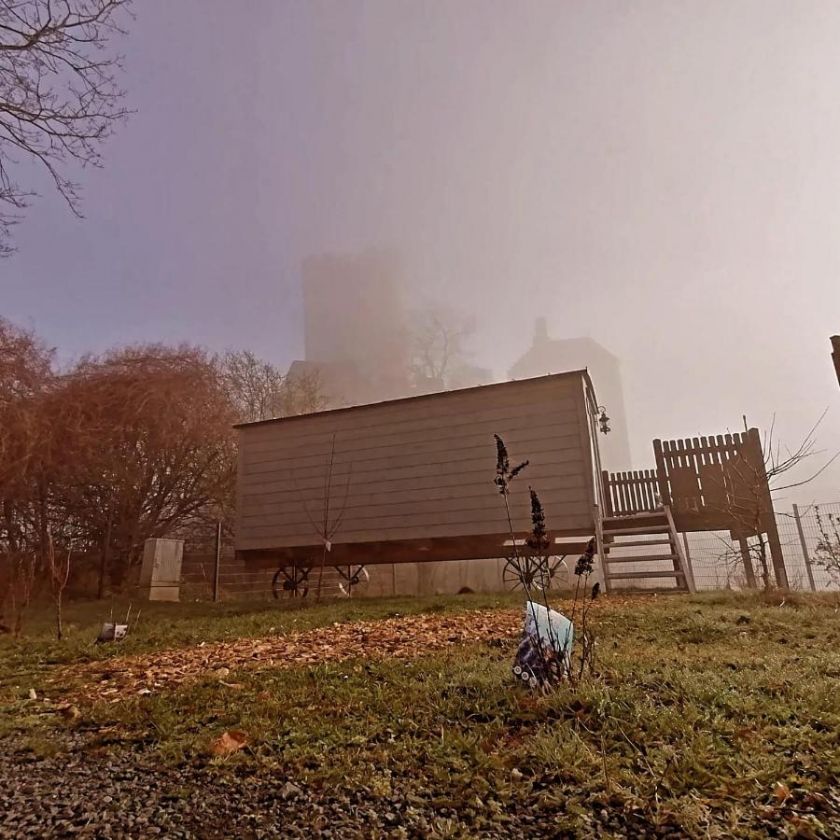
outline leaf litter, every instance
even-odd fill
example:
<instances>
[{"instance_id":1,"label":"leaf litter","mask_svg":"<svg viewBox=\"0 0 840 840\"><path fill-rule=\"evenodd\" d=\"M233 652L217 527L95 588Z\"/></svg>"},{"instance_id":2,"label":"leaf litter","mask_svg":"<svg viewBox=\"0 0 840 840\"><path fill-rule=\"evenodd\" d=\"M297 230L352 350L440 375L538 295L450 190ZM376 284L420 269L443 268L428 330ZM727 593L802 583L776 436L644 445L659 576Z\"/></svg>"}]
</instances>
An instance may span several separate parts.
<instances>
[{"instance_id":1,"label":"leaf litter","mask_svg":"<svg viewBox=\"0 0 840 840\"><path fill-rule=\"evenodd\" d=\"M116 658L64 667L52 673L46 683L51 689L72 697L76 701L101 701L120 702L132 695L148 695L206 677L214 677L225 683L225 677L237 670L282 669L360 658L375 659L389 658L410 659L455 646L483 643L496 639L515 639L521 630L521 610L477 611L451 615L418 615L335 624L280 636L240 639L227 642L203 643L197 646Z\"/></svg>"}]
</instances>

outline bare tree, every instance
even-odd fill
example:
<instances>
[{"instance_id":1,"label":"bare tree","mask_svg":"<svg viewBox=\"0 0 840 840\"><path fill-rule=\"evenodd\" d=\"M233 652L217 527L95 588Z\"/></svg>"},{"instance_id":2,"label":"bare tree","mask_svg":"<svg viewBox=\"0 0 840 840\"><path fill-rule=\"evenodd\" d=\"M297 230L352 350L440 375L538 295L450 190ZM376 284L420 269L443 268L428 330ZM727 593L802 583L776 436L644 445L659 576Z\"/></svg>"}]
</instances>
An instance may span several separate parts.
<instances>
[{"instance_id":1,"label":"bare tree","mask_svg":"<svg viewBox=\"0 0 840 840\"><path fill-rule=\"evenodd\" d=\"M45 430L39 410L39 401L52 382L52 352L32 334L0 318L0 617L4 608L10 610L14 632L20 631L24 611L30 600L34 583L38 554L46 528L45 509L39 502L38 478Z\"/></svg>"},{"instance_id":2,"label":"bare tree","mask_svg":"<svg viewBox=\"0 0 840 840\"><path fill-rule=\"evenodd\" d=\"M787 581L777 529L770 521L774 517L773 500L775 494L807 484L815 479L835 461L840 453L825 459L821 465L803 476L795 477L795 471L822 453L816 449L816 433L826 413L825 411L795 449L784 448L775 437L775 416L763 437L757 457L741 457L727 462L723 488L720 497L724 499L723 510L734 523L732 535L738 545L737 551L733 549L728 559L734 563L739 554L743 564L747 584L750 588L757 586L755 568L757 565L763 589L771 589L774 576L778 585L786 587ZM756 430L749 431L744 417L745 432L758 436Z\"/></svg>"},{"instance_id":3,"label":"bare tree","mask_svg":"<svg viewBox=\"0 0 840 840\"><path fill-rule=\"evenodd\" d=\"M450 378L459 366L463 365L468 357L467 343L475 328L474 321L456 310L434 305L417 312L412 319L411 342L411 374L415 387L446 387Z\"/></svg>"},{"instance_id":4,"label":"bare tree","mask_svg":"<svg viewBox=\"0 0 840 840\"><path fill-rule=\"evenodd\" d=\"M0 209L0 255L11 252L10 229L34 192L18 183L12 168L27 158L41 165L73 212L80 215L79 186L64 173L68 164L100 166L102 143L128 113L122 104L123 92L116 81L121 59L108 49L113 38L122 32L121 21L131 0L0 0Z\"/></svg>"},{"instance_id":5,"label":"bare tree","mask_svg":"<svg viewBox=\"0 0 840 840\"><path fill-rule=\"evenodd\" d=\"M315 412L326 408L330 402L330 396L325 393L321 376L318 369L287 375L284 380L280 405L281 411L279 416L290 416Z\"/></svg>"},{"instance_id":6,"label":"bare tree","mask_svg":"<svg viewBox=\"0 0 840 840\"><path fill-rule=\"evenodd\" d=\"M51 504L57 528L60 522L63 538L107 550L112 583L119 585L129 567L138 564L146 538L170 535L199 521L206 524L218 510L232 507L234 459L232 428L234 416L218 380L216 368L203 351L189 347L172 348L152 345L124 349L99 357L85 359L54 388L44 406L46 415L60 419L50 440Z\"/></svg>"},{"instance_id":7,"label":"bare tree","mask_svg":"<svg viewBox=\"0 0 840 840\"><path fill-rule=\"evenodd\" d=\"M36 553L29 551L19 551L14 554L8 555L7 559L11 569L10 583L4 594L4 609L7 604L12 620L12 631L15 636L19 636L22 631L24 616L31 602L35 585L37 558Z\"/></svg>"},{"instance_id":8,"label":"bare tree","mask_svg":"<svg viewBox=\"0 0 840 840\"><path fill-rule=\"evenodd\" d=\"M232 404L240 422L252 422L278 416L282 413L284 382L285 377L279 368L259 358L249 350L229 351L217 360L222 384Z\"/></svg>"},{"instance_id":9,"label":"bare tree","mask_svg":"<svg viewBox=\"0 0 840 840\"><path fill-rule=\"evenodd\" d=\"M217 360L221 383L231 402L240 422L252 422L277 417L295 415L320 410L327 402L318 373L314 371L287 376L275 365L259 358L251 351L242 350L228 352Z\"/></svg>"}]
</instances>

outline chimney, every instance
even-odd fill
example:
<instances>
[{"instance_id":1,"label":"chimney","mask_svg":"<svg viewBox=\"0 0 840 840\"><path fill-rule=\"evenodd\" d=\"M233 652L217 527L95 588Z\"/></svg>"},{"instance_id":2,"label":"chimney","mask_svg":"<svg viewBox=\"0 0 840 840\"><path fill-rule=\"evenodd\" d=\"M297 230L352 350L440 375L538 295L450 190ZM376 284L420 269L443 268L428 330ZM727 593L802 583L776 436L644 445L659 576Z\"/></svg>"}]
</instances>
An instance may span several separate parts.
<instances>
[{"instance_id":1,"label":"chimney","mask_svg":"<svg viewBox=\"0 0 840 840\"><path fill-rule=\"evenodd\" d=\"M833 351L832 356L839 383L840 383L840 335L831 336L830 342L831 341Z\"/></svg>"},{"instance_id":2,"label":"chimney","mask_svg":"<svg viewBox=\"0 0 840 840\"><path fill-rule=\"evenodd\" d=\"M543 317L538 317L535 322L535 329L533 342L534 346L539 346L548 342L549 338L547 328L547 320Z\"/></svg>"}]
</instances>

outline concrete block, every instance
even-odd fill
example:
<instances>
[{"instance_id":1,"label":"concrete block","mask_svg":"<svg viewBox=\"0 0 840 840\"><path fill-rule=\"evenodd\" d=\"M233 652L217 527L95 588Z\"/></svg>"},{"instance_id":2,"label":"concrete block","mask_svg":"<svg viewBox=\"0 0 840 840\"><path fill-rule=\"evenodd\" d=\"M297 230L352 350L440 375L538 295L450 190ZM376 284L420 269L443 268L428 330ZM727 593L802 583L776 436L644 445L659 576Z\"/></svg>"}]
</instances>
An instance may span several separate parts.
<instances>
[{"instance_id":1,"label":"concrete block","mask_svg":"<svg viewBox=\"0 0 840 840\"><path fill-rule=\"evenodd\" d=\"M151 601L179 601L179 595L184 542L180 540L158 538L146 540L139 584L140 592Z\"/></svg>"}]
</instances>

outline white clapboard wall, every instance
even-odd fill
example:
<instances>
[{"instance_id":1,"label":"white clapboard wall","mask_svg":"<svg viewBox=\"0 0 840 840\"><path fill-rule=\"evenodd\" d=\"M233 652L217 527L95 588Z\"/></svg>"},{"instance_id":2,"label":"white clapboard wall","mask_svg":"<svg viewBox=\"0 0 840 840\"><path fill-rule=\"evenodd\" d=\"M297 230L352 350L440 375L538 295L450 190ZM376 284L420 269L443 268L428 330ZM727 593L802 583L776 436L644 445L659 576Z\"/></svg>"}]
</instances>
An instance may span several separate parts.
<instances>
[{"instance_id":1,"label":"white clapboard wall","mask_svg":"<svg viewBox=\"0 0 840 840\"><path fill-rule=\"evenodd\" d=\"M595 498L591 413L587 411L588 378L585 372L572 372L238 426L239 448L236 548L246 550L314 545L320 541L311 520L322 522L328 462L334 445L332 484L328 495L332 522L340 512L342 522L332 541L337 544L490 535L507 532L504 507L493 486L496 458L494 433L505 439L512 463L529 458L530 465L516 484L511 497L515 529L529 530L529 484L538 491L552 532L591 533Z\"/></svg>"}]
</instances>

